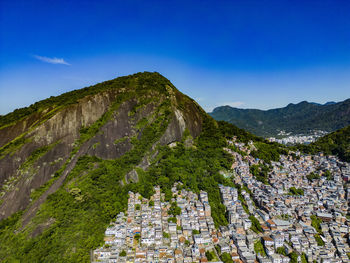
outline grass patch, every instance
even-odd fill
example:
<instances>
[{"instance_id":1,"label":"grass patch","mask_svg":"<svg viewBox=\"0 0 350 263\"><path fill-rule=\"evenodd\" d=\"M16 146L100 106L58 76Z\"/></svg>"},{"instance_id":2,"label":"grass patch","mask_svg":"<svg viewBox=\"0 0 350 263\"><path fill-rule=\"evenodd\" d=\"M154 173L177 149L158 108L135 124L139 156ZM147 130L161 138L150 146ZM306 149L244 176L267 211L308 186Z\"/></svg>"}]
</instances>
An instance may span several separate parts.
<instances>
[{"instance_id":1,"label":"grass patch","mask_svg":"<svg viewBox=\"0 0 350 263\"><path fill-rule=\"evenodd\" d=\"M265 257L266 255L263 244L262 244L260 240L257 240L254 244L254 250L257 255L260 254L260 255Z\"/></svg>"}]
</instances>

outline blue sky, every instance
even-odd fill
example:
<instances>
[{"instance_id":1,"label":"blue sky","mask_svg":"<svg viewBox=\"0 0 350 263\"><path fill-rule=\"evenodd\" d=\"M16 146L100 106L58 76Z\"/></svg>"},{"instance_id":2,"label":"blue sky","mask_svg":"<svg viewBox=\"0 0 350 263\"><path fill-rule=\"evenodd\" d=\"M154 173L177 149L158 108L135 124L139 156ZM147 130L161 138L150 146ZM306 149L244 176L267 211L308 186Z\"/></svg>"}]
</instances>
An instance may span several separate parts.
<instances>
[{"instance_id":1,"label":"blue sky","mask_svg":"<svg viewBox=\"0 0 350 263\"><path fill-rule=\"evenodd\" d=\"M59 1L1 0L0 5L0 114L5 114L17 108L27 106L39 100L120 76L141 71L158 71L173 82L178 89L195 99L208 111L216 106L229 104L237 107L266 109L280 107L305 100L323 103L329 101L341 101L350 97L350 0L287 1L283 0L187 1L138 1L134 0L122 1Z\"/></svg>"}]
</instances>

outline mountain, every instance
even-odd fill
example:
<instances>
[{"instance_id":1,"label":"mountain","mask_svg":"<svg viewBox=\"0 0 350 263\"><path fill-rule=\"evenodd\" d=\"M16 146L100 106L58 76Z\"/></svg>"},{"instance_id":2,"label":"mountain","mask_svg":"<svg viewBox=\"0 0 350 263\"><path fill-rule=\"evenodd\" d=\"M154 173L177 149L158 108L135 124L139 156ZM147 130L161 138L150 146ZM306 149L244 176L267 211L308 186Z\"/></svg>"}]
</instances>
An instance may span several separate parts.
<instances>
[{"instance_id":1,"label":"mountain","mask_svg":"<svg viewBox=\"0 0 350 263\"><path fill-rule=\"evenodd\" d=\"M333 101L328 101L330 102L327 102L323 105L332 105L337 103Z\"/></svg>"},{"instance_id":2,"label":"mountain","mask_svg":"<svg viewBox=\"0 0 350 263\"><path fill-rule=\"evenodd\" d=\"M232 182L221 173L231 168L233 158L228 149L235 150L228 142L234 135L238 142L253 143L251 155L268 163L279 160L279 155L289 153L285 147L265 140L226 122L217 122L204 111L195 101L178 91L169 80L157 73L144 72L111 80L89 87L49 98L0 117L0 249L1 262L90 262L90 251L104 244L104 230L118 214L126 210L129 191L137 192L147 199L153 195L154 186L159 185L168 202L174 197L171 189L175 182L182 182L184 188L197 193L201 190L207 191L213 220L216 227L228 224L220 195L219 184L234 186Z\"/></svg>"},{"instance_id":3,"label":"mountain","mask_svg":"<svg viewBox=\"0 0 350 263\"><path fill-rule=\"evenodd\" d=\"M327 155L334 155L338 156L341 160L346 162L350 162L350 125L344 128L331 133L324 136L320 138L315 142L308 145L299 145L300 149L305 152L314 154L320 152L322 152Z\"/></svg>"},{"instance_id":4,"label":"mountain","mask_svg":"<svg viewBox=\"0 0 350 263\"><path fill-rule=\"evenodd\" d=\"M290 132L293 134L307 134L315 130L320 130L328 132L331 132L344 127L350 125L350 99L338 103L330 102L322 105L320 104L303 101L297 104L288 104L287 107L268 110L246 109L240 109L227 106L216 107L210 114L215 120L223 120L229 122L260 136L266 137L277 136L280 131Z\"/></svg>"},{"instance_id":5,"label":"mountain","mask_svg":"<svg viewBox=\"0 0 350 263\"><path fill-rule=\"evenodd\" d=\"M145 145L140 146L143 151L154 144L167 144L181 139L183 133L187 128L193 137L199 136L202 128L202 117L203 113L200 107L173 87L169 81L157 74L144 73L120 78L77 91L70 92L58 97L48 99L35 104L25 109L18 110L1 118L0 139L0 184L6 185L6 189L2 193L3 203L0 208L0 219L4 218L17 211L25 208L30 204L34 189L40 187L56 177L62 178L51 185L52 191L60 186L63 180L72 170L81 156L88 155L107 160L117 158L132 150L137 150L136 139L140 141L143 137L148 136ZM147 159L141 161L143 168L147 166Z\"/></svg>"},{"instance_id":6,"label":"mountain","mask_svg":"<svg viewBox=\"0 0 350 263\"><path fill-rule=\"evenodd\" d=\"M175 182L181 181L185 187L197 193L202 189L208 193L215 225L226 225L225 208L221 202L218 184L232 184L219 171L231 168L232 156L223 149L228 145L226 139L235 135L241 140L258 139L259 145L256 154L262 158L278 158L279 150L273 145L230 124L215 121L194 101L177 90L170 81L157 73L144 72L111 80L86 88L70 92L38 102L26 108L16 110L0 118L0 184L1 188L0 207L0 257L3 262L90 262L90 251L104 244L104 231L111 221L119 212L127 210L128 191L138 192L148 199L153 193L153 187L159 184L168 202L172 197L171 188Z\"/></svg>"}]
</instances>

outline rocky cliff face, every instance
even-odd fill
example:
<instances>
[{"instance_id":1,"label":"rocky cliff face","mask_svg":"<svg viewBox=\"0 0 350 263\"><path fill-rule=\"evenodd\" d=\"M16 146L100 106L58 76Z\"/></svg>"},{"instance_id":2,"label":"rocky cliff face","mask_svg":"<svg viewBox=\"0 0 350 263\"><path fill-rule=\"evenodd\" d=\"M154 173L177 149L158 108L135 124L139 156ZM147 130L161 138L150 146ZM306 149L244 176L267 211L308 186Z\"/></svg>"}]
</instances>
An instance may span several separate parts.
<instances>
[{"instance_id":1,"label":"rocky cliff face","mask_svg":"<svg viewBox=\"0 0 350 263\"><path fill-rule=\"evenodd\" d=\"M57 97L51 105L49 100L45 106L0 128L0 183L1 187L0 212L0 219L6 218L17 211L25 210L23 219L24 225L29 222L40 206L46 199L48 195L56 191L62 184L75 166L79 158L87 155L106 160L119 158L135 147L135 141L141 139L147 127L166 125L161 136L157 137L151 148L143 152L144 156L139 166L146 170L150 159L155 157L152 152L157 144L168 144L180 140L186 128L194 138L200 134L202 127L202 117L203 111L197 104L177 90L168 80L156 73L140 73L134 75L114 80L109 82L85 89L89 94L85 96L78 96L77 100L67 105ZM80 93L76 90L72 96ZM138 180L135 174L132 180Z\"/></svg>"}]
</instances>

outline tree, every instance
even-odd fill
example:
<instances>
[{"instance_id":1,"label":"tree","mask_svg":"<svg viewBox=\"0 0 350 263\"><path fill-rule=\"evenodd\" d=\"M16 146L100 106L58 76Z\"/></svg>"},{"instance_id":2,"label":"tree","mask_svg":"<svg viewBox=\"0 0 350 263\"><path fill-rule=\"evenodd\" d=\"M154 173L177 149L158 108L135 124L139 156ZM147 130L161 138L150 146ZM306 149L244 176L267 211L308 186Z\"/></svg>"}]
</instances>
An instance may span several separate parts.
<instances>
[{"instance_id":1,"label":"tree","mask_svg":"<svg viewBox=\"0 0 350 263\"><path fill-rule=\"evenodd\" d=\"M299 255L295 252L294 251L292 252L288 255L291 260L290 263L298 263L298 261Z\"/></svg>"},{"instance_id":2,"label":"tree","mask_svg":"<svg viewBox=\"0 0 350 263\"><path fill-rule=\"evenodd\" d=\"M221 254L221 258L224 263L233 263L233 261L231 255L228 253L226 252Z\"/></svg>"},{"instance_id":3,"label":"tree","mask_svg":"<svg viewBox=\"0 0 350 263\"><path fill-rule=\"evenodd\" d=\"M256 254L260 254L262 256L266 256L266 255L263 244L262 244L260 240L259 240L255 242L254 245L254 250Z\"/></svg>"},{"instance_id":4,"label":"tree","mask_svg":"<svg viewBox=\"0 0 350 263\"><path fill-rule=\"evenodd\" d=\"M251 220L252 224L251 228L254 232L258 233L256 232L262 232L262 228L260 222L252 215L250 215L249 218Z\"/></svg>"},{"instance_id":5,"label":"tree","mask_svg":"<svg viewBox=\"0 0 350 263\"><path fill-rule=\"evenodd\" d=\"M290 187L292 188L289 188L289 194L292 195L304 195L304 190L302 189L298 189L294 187Z\"/></svg>"},{"instance_id":6,"label":"tree","mask_svg":"<svg viewBox=\"0 0 350 263\"><path fill-rule=\"evenodd\" d=\"M169 219L168 217L168 222L177 223L177 219L174 217L170 217Z\"/></svg>"},{"instance_id":7,"label":"tree","mask_svg":"<svg viewBox=\"0 0 350 263\"><path fill-rule=\"evenodd\" d=\"M323 233L321 227L322 220L315 215L311 215L310 217L312 222L311 223L312 227L314 227L319 234L322 235Z\"/></svg>"},{"instance_id":8,"label":"tree","mask_svg":"<svg viewBox=\"0 0 350 263\"><path fill-rule=\"evenodd\" d=\"M308 263L308 261L306 257L306 255L304 252L301 256L301 262L304 263Z\"/></svg>"},{"instance_id":9,"label":"tree","mask_svg":"<svg viewBox=\"0 0 350 263\"><path fill-rule=\"evenodd\" d=\"M181 213L181 208L177 206L177 204L178 203L174 202L172 204L171 202L171 207L169 208L168 213L174 215L174 216L182 214Z\"/></svg>"},{"instance_id":10,"label":"tree","mask_svg":"<svg viewBox=\"0 0 350 263\"><path fill-rule=\"evenodd\" d=\"M314 236L318 246L324 246L325 244L325 243L320 236L320 235L317 234Z\"/></svg>"},{"instance_id":11,"label":"tree","mask_svg":"<svg viewBox=\"0 0 350 263\"><path fill-rule=\"evenodd\" d=\"M121 257L125 257L127 254L125 250L122 250L119 255Z\"/></svg>"},{"instance_id":12,"label":"tree","mask_svg":"<svg viewBox=\"0 0 350 263\"><path fill-rule=\"evenodd\" d=\"M197 230L195 229L194 229L192 231L193 236L194 235L201 233Z\"/></svg>"},{"instance_id":13,"label":"tree","mask_svg":"<svg viewBox=\"0 0 350 263\"><path fill-rule=\"evenodd\" d=\"M333 176L329 170L326 170L324 173L324 175L327 179L328 180L333 180Z\"/></svg>"},{"instance_id":14,"label":"tree","mask_svg":"<svg viewBox=\"0 0 350 263\"><path fill-rule=\"evenodd\" d=\"M139 234L135 234L134 238L138 243L141 237L141 235Z\"/></svg>"},{"instance_id":15,"label":"tree","mask_svg":"<svg viewBox=\"0 0 350 263\"><path fill-rule=\"evenodd\" d=\"M306 176L309 181L311 181L315 179L319 179L321 177L319 175L313 172L311 173Z\"/></svg>"},{"instance_id":16,"label":"tree","mask_svg":"<svg viewBox=\"0 0 350 263\"><path fill-rule=\"evenodd\" d=\"M276 253L279 254L286 256L287 256L286 251L284 247L279 247L276 249Z\"/></svg>"},{"instance_id":17,"label":"tree","mask_svg":"<svg viewBox=\"0 0 350 263\"><path fill-rule=\"evenodd\" d=\"M214 257L210 251L206 251L205 254L208 261L211 261L215 258Z\"/></svg>"}]
</instances>

